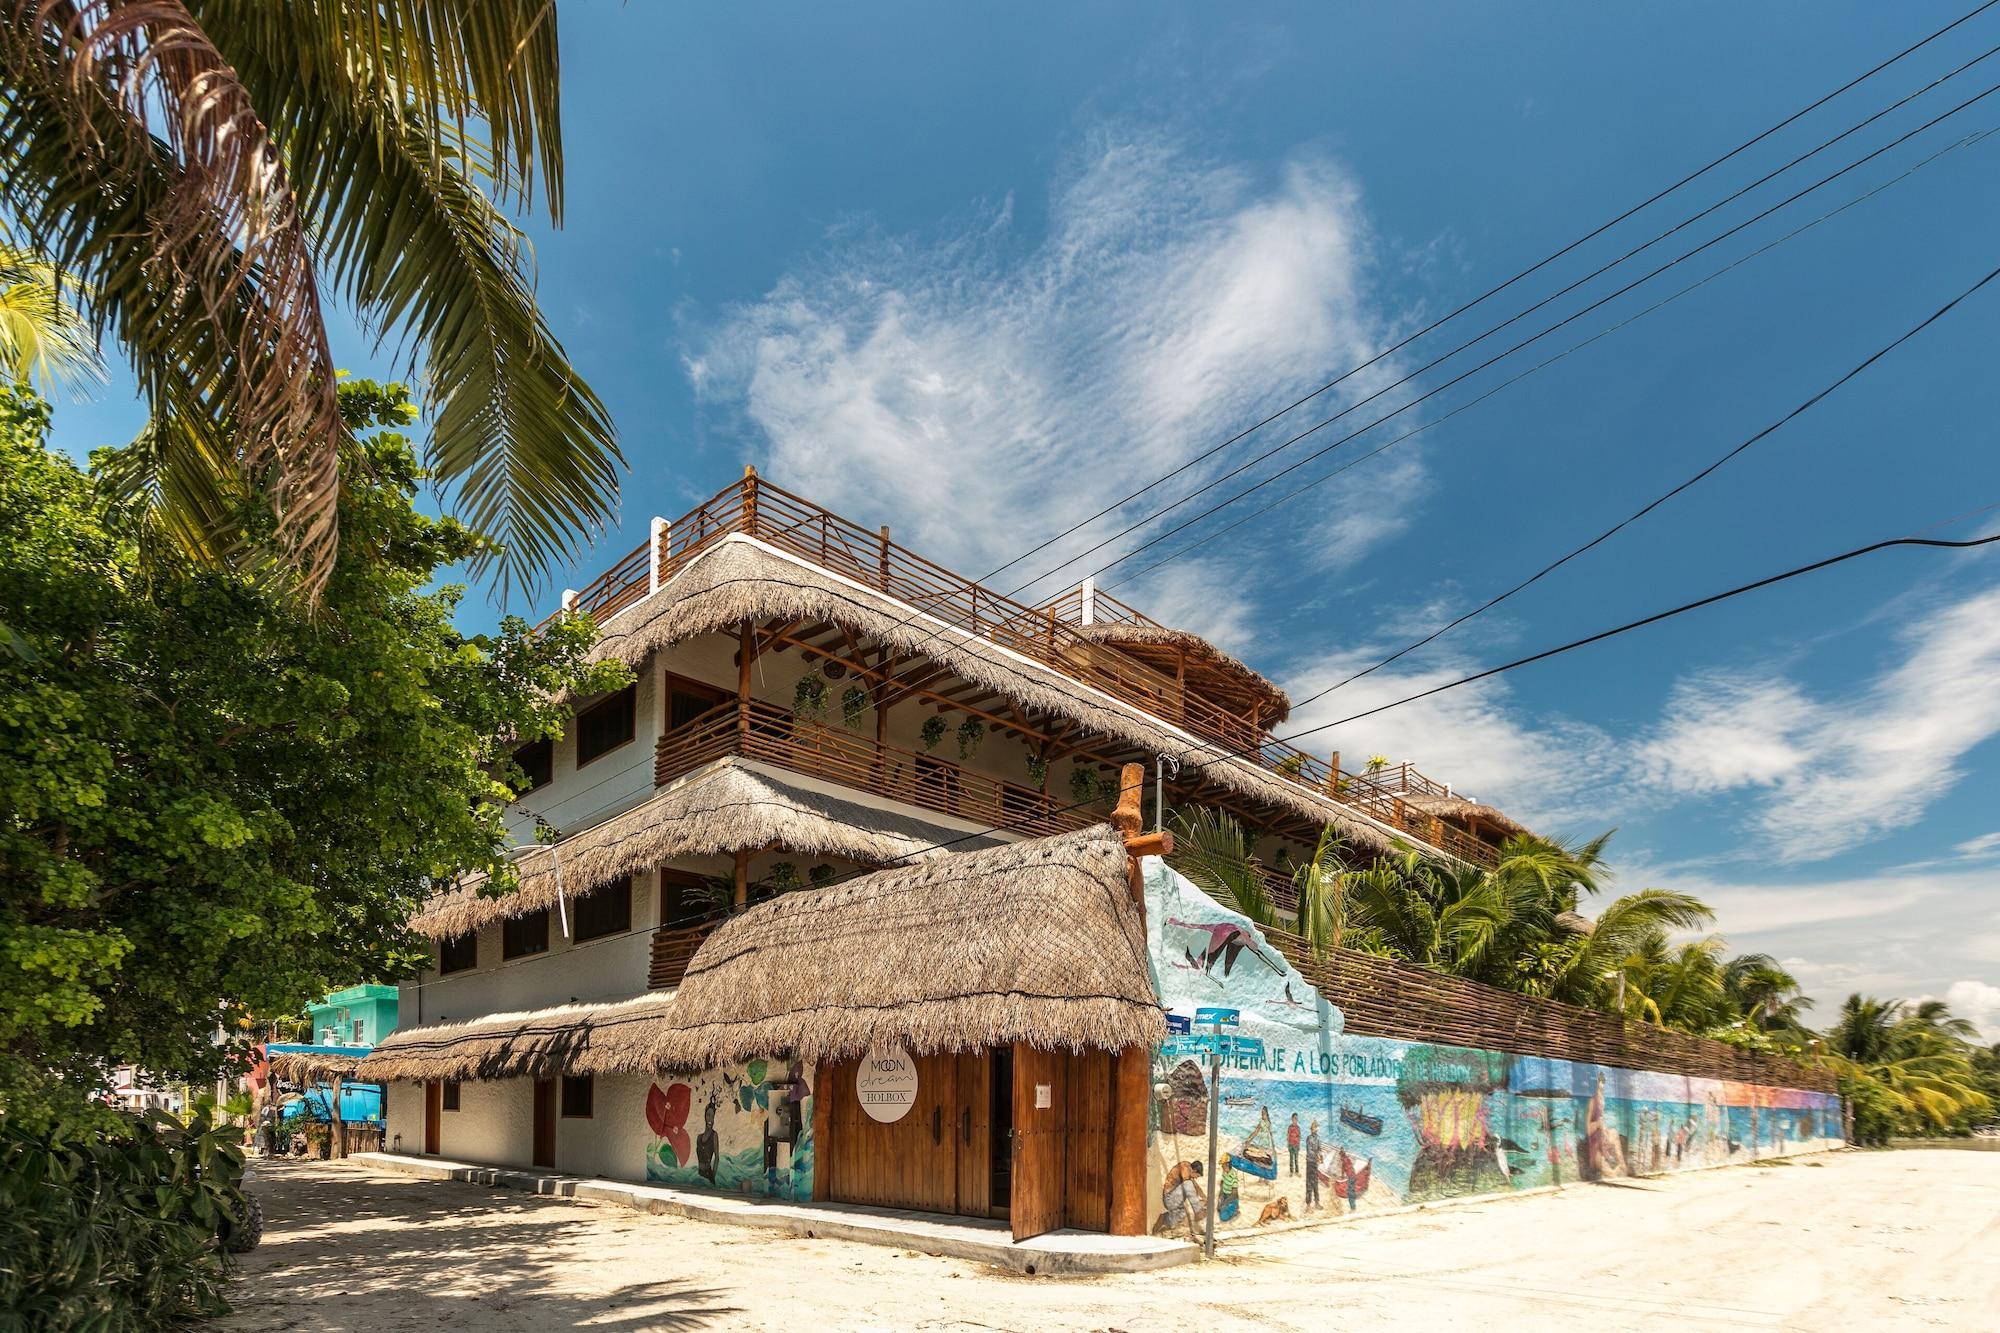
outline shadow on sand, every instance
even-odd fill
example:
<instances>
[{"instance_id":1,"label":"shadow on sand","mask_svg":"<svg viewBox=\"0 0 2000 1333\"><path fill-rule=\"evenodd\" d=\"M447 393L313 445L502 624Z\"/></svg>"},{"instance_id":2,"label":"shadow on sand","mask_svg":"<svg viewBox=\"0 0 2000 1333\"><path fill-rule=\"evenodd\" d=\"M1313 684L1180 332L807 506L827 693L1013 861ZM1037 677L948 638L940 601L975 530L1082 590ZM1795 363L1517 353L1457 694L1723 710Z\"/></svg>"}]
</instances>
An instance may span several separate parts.
<instances>
[{"instance_id":1,"label":"shadow on sand","mask_svg":"<svg viewBox=\"0 0 2000 1333\"><path fill-rule=\"evenodd\" d=\"M455 1182L418 1180L322 1163L279 1163L262 1167L250 1186L265 1204L266 1227L264 1243L244 1258L231 1297L236 1312L218 1325L228 1330L338 1330L481 1328L503 1316L534 1327L606 1330L699 1329L740 1311L716 1302L718 1292L673 1279L641 1280L593 1291L569 1291L558 1281L566 1268L592 1255L590 1233L604 1226L603 1212L567 1201ZM659 1259L640 1270L656 1272L672 1251L663 1235Z\"/></svg>"}]
</instances>

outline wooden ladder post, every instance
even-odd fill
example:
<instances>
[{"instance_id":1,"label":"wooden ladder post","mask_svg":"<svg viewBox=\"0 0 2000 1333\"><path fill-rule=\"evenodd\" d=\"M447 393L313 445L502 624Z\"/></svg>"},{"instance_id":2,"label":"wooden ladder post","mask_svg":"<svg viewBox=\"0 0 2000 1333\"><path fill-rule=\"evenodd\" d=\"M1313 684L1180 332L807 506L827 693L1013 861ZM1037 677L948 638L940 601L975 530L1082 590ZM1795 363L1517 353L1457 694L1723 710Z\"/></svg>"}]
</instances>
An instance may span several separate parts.
<instances>
[{"instance_id":1,"label":"wooden ladder post","mask_svg":"<svg viewBox=\"0 0 2000 1333\"><path fill-rule=\"evenodd\" d=\"M744 531L750 535L756 535L758 528L758 476L754 465L745 464L742 484L744 493L743 502Z\"/></svg>"},{"instance_id":2,"label":"wooden ladder post","mask_svg":"<svg viewBox=\"0 0 2000 1333\"><path fill-rule=\"evenodd\" d=\"M1152 1050L1141 1046L1117 1051L1115 1058L1111 1135L1110 1192L1110 1233L1117 1235L1142 1235L1146 1233L1146 1160L1151 1086ZM1142 856L1170 854L1174 845L1170 831L1142 832L1145 767L1135 762L1121 768L1119 800L1112 814L1112 824L1121 833L1126 851L1128 888L1144 922Z\"/></svg>"},{"instance_id":3,"label":"wooden ladder post","mask_svg":"<svg viewBox=\"0 0 2000 1333\"><path fill-rule=\"evenodd\" d=\"M671 542L671 525L667 519L656 516L651 520L649 534L649 576L648 589L649 595L658 591L662 580L663 568Z\"/></svg>"}]
</instances>

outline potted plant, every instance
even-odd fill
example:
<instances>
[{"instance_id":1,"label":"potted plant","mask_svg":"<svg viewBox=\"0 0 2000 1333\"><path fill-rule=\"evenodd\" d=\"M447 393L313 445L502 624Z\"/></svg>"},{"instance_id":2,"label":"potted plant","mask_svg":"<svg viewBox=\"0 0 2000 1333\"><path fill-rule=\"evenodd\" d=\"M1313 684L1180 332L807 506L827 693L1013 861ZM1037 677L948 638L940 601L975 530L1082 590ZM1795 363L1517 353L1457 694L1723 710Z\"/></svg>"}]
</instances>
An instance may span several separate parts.
<instances>
[{"instance_id":1,"label":"potted plant","mask_svg":"<svg viewBox=\"0 0 2000 1333\"><path fill-rule=\"evenodd\" d=\"M920 741L925 752L931 752L941 742L947 731L947 724L941 714L933 714L925 719L920 729Z\"/></svg>"},{"instance_id":2,"label":"potted plant","mask_svg":"<svg viewBox=\"0 0 2000 1333\"><path fill-rule=\"evenodd\" d=\"M843 723L851 730L859 731L862 718L869 704L869 697L866 691L856 685L850 685L841 693L840 704Z\"/></svg>"},{"instance_id":3,"label":"potted plant","mask_svg":"<svg viewBox=\"0 0 2000 1333\"><path fill-rule=\"evenodd\" d=\"M803 676L795 687L793 709L795 716L803 719L816 720L824 715L827 705L828 686L823 677L816 673Z\"/></svg>"},{"instance_id":4,"label":"potted plant","mask_svg":"<svg viewBox=\"0 0 2000 1333\"><path fill-rule=\"evenodd\" d=\"M1275 771L1284 776L1297 780L1302 778L1307 760L1303 753L1293 753L1284 756L1278 760L1274 766Z\"/></svg>"},{"instance_id":5,"label":"potted plant","mask_svg":"<svg viewBox=\"0 0 2000 1333\"><path fill-rule=\"evenodd\" d=\"M816 888L824 887L833 881L837 873L834 867L826 863L820 863L813 866L808 873L811 884Z\"/></svg>"},{"instance_id":6,"label":"potted plant","mask_svg":"<svg viewBox=\"0 0 2000 1333\"><path fill-rule=\"evenodd\" d=\"M969 759L983 741L986 731L984 723L976 717L968 717L958 726L956 733L961 761Z\"/></svg>"},{"instance_id":7,"label":"potted plant","mask_svg":"<svg viewBox=\"0 0 2000 1333\"><path fill-rule=\"evenodd\" d=\"M770 866L764 880L775 893L784 893L798 889L802 883L799 871L796 865L788 861L781 861Z\"/></svg>"},{"instance_id":8,"label":"potted plant","mask_svg":"<svg viewBox=\"0 0 2000 1333\"><path fill-rule=\"evenodd\" d=\"M1048 759L1038 752L1030 751L1026 757L1027 772L1033 785L1042 791L1046 791L1049 768Z\"/></svg>"},{"instance_id":9,"label":"potted plant","mask_svg":"<svg viewBox=\"0 0 2000 1333\"><path fill-rule=\"evenodd\" d=\"M1069 788L1073 801L1082 804L1103 798L1104 788L1099 775L1092 769L1079 766L1072 769L1069 778Z\"/></svg>"}]
</instances>

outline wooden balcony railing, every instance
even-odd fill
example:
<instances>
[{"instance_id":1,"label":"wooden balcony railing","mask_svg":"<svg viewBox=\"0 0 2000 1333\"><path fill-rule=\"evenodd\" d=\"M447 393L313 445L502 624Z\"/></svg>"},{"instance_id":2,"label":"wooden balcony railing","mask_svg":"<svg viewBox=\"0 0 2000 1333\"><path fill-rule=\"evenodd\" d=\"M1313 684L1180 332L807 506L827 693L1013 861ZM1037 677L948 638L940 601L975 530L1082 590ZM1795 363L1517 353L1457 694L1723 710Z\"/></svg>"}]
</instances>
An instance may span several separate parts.
<instances>
[{"instance_id":1,"label":"wooden balcony railing","mask_svg":"<svg viewBox=\"0 0 2000 1333\"><path fill-rule=\"evenodd\" d=\"M1035 789L969 769L937 756L904 749L855 734L836 724L796 718L790 710L754 699L745 705L725 704L662 736L656 749L656 782L663 784L711 760L729 755L753 759L951 816L1028 835L1050 835L1087 827L1104 819L1103 813L1062 809L1067 803Z\"/></svg>"},{"instance_id":2,"label":"wooden balcony railing","mask_svg":"<svg viewBox=\"0 0 2000 1333\"><path fill-rule=\"evenodd\" d=\"M661 926L653 933L648 986L654 990L679 986L695 953L714 928L714 922L690 926Z\"/></svg>"},{"instance_id":3,"label":"wooden balcony railing","mask_svg":"<svg viewBox=\"0 0 2000 1333\"><path fill-rule=\"evenodd\" d=\"M872 532L752 474L672 522L656 523L656 539L632 551L578 593L570 605L601 618L637 601L730 533L748 534L819 566L881 591L945 623L1031 658L1232 751L1250 761L1464 859L1491 865L1494 851L1469 833L1406 806L1398 792L1447 790L1402 765L1395 771L1403 786L1392 789L1379 774L1348 774L1327 759L1304 752L1145 664L1077 633L1080 593L1062 594L1043 607L1030 607L965 578L890 540L887 527ZM1007 810L1026 801L1048 802L1041 792L967 774L952 801L973 810ZM861 756L851 747L867 743L847 736L813 750L819 763L849 773L887 763L883 756ZM903 791L915 790L920 774L912 759L924 758L923 777L957 766L907 752L900 763ZM1100 618L1153 623L1140 612L1099 592ZM720 748L692 762L742 750ZM725 742L711 735L700 741L712 748ZM766 733L757 743L768 748L777 741Z\"/></svg>"}]
</instances>

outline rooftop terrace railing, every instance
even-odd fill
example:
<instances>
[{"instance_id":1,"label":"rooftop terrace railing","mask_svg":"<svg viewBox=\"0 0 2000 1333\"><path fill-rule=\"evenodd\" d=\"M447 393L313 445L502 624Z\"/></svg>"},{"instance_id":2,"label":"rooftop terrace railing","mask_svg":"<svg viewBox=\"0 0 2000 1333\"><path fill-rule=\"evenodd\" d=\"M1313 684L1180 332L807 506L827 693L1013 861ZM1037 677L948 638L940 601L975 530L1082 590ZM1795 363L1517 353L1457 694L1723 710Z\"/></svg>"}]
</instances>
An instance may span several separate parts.
<instances>
[{"instance_id":1,"label":"rooftop terrace railing","mask_svg":"<svg viewBox=\"0 0 2000 1333\"><path fill-rule=\"evenodd\" d=\"M1445 788L1400 765L1401 788L1390 788L1378 774L1347 774L1332 760L1296 749L1250 718L1231 713L1152 667L1081 635L1068 593L1041 607L1031 607L965 578L891 540L887 526L871 531L751 473L674 521L655 520L651 537L584 588L565 595L563 609L589 612L599 621L645 598L693 560L731 534L744 534L890 596L947 625L1019 653L1200 736L1276 773L1463 859L1491 865L1494 849L1474 836L1404 804L1404 792ZM1100 592L1095 599L1105 618L1154 624L1135 609Z\"/></svg>"}]
</instances>

